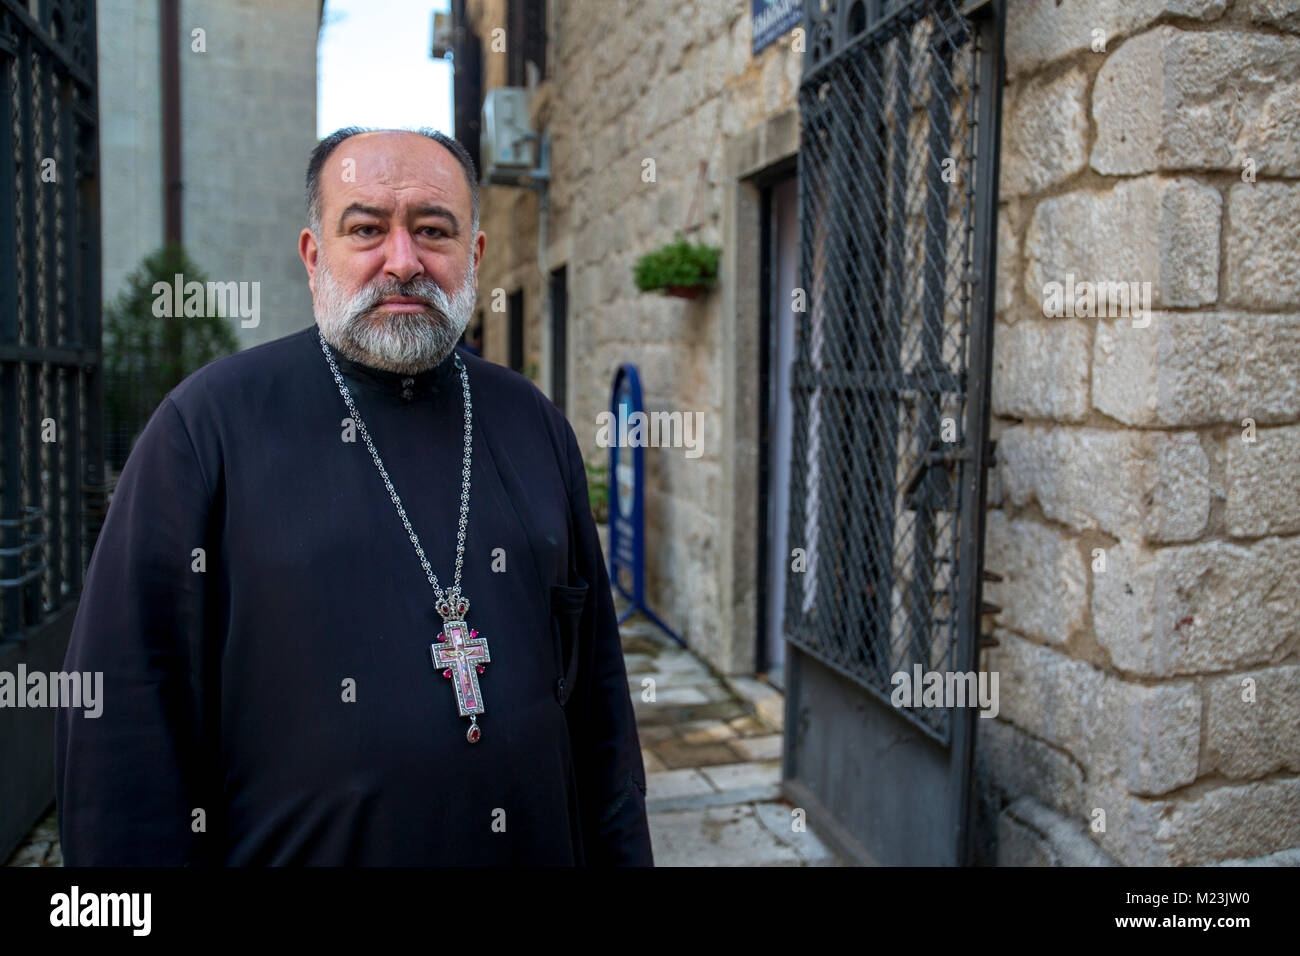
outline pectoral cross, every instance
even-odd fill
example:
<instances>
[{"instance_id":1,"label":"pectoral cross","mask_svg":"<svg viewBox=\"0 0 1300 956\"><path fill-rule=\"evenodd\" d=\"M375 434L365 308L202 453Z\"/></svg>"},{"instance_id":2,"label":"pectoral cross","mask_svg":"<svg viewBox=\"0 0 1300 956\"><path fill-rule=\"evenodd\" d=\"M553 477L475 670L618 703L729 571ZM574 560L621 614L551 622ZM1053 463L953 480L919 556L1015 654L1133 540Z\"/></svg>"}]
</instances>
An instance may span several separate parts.
<instances>
[{"instance_id":1,"label":"pectoral cross","mask_svg":"<svg viewBox=\"0 0 1300 956\"><path fill-rule=\"evenodd\" d=\"M461 717L485 713L477 677L490 658L486 639L478 637L477 631L470 630L464 621L446 621L439 642L431 645L432 658L436 667L444 668L443 675L452 678ZM477 742L479 730L475 722L468 735L471 742Z\"/></svg>"}]
</instances>

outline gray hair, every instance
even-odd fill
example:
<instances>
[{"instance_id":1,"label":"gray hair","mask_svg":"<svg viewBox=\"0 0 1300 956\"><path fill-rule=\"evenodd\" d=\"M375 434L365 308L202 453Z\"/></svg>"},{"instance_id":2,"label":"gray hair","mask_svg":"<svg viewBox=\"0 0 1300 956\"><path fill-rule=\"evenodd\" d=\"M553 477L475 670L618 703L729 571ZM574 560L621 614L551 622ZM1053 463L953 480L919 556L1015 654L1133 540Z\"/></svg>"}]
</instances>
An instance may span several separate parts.
<instances>
[{"instance_id":1,"label":"gray hair","mask_svg":"<svg viewBox=\"0 0 1300 956\"><path fill-rule=\"evenodd\" d=\"M426 127L410 130L390 130L350 126L339 129L320 141L311 153L306 174L306 193L308 226L319 238L321 221L320 173L327 159L342 142L358 134L370 132L414 132L436 141L453 154L462 167L470 191L472 203L472 234L477 235L480 223L480 203L476 170L472 159L465 147L457 140L439 131Z\"/></svg>"}]
</instances>

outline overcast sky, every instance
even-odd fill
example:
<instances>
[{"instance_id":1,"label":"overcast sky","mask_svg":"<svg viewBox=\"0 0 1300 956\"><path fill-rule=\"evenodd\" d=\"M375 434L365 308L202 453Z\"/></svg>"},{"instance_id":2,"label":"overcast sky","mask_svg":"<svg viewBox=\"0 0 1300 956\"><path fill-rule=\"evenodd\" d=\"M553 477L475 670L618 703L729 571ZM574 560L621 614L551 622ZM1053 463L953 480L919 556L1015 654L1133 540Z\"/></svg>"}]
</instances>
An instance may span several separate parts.
<instances>
[{"instance_id":1,"label":"overcast sky","mask_svg":"<svg viewBox=\"0 0 1300 956\"><path fill-rule=\"evenodd\" d=\"M433 11L449 9L449 0L327 0L318 49L318 137L323 137L338 128L349 125L393 127L429 126L450 134L454 133L452 110L452 71L449 61L435 60L430 56Z\"/></svg>"}]
</instances>

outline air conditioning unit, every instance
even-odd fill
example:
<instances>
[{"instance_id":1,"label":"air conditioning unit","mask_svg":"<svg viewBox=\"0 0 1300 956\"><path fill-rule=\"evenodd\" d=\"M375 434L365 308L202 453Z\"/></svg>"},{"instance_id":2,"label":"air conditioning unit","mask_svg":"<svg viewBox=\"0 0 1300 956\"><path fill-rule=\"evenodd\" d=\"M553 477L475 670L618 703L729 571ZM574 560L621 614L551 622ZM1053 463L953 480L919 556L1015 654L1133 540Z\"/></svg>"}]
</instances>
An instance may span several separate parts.
<instances>
[{"instance_id":1,"label":"air conditioning unit","mask_svg":"<svg viewBox=\"0 0 1300 956\"><path fill-rule=\"evenodd\" d=\"M535 146L537 138L529 126L529 98L527 89L519 87L499 87L486 92L482 111L481 161L485 170L529 170L537 165Z\"/></svg>"},{"instance_id":2,"label":"air conditioning unit","mask_svg":"<svg viewBox=\"0 0 1300 956\"><path fill-rule=\"evenodd\" d=\"M434 11L432 18L432 29L431 56L435 59L445 59L454 55L454 51L456 36L456 26L452 13L448 11Z\"/></svg>"}]
</instances>

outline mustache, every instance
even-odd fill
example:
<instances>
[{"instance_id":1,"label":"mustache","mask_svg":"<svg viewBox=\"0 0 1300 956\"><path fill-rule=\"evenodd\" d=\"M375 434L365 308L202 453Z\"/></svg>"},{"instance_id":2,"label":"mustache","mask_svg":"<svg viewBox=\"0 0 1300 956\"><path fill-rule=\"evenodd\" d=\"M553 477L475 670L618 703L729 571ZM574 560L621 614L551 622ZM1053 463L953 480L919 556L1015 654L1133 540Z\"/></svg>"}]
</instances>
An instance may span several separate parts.
<instances>
[{"instance_id":1,"label":"mustache","mask_svg":"<svg viewBox=\"0 0 1300 956\"><path fill-rule=\"evenodd\" d=\"M360 315L365 314L378 308L386 298L397 296L417 299L431 310L440 313L444 311L440 303L446 299L447 293L431 279L413 279L405 283L390 281L368 287L366 298L359 306L355 314Z\"/></svg>"}]
</instances>

